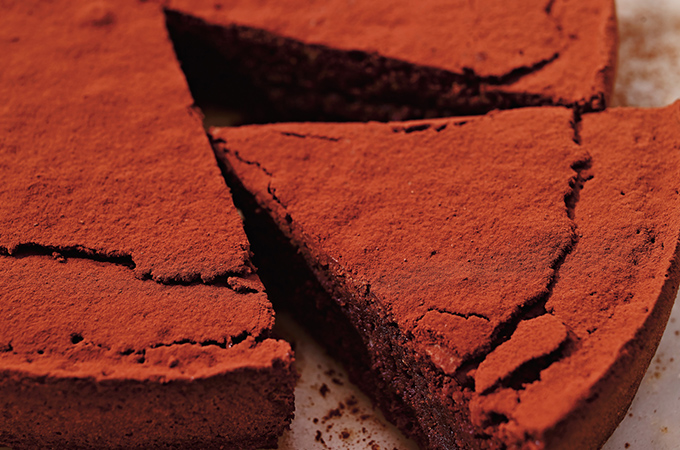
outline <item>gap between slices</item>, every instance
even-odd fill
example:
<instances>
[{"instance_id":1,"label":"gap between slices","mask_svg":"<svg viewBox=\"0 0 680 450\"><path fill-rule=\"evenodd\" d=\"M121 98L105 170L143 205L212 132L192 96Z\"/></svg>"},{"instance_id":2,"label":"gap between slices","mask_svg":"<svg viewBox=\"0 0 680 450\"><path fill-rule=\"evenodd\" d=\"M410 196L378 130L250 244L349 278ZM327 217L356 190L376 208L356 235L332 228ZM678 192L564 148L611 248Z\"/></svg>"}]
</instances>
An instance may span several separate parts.
<instances>
[{"instance_id":1,"label":"gap between slices","mask_svg":"<svg viewBox=\"0 0 680 450\"><path fill-rule=\"evenodd\" d=\"M417 315L403 320L416 328L404 331L391 312L380 309L380 283L360 271L367 266L352 267L357 253L344 260L331 234L332 224L361 219L360 214L353 218L350 204L339 205L341 220L319 205L323 219L332 219L327 229L309 231L308 226L321 220L311 212L315 207L294 205L297 190L311 197L319 192L292 179L275 165L281 156L265 151L254 156L238 146L238 130L222 130L212 135L217 155L238 207L244 212L246 229L255 252L255 260L269 293L284 307L292 308L335 354L348 363L352 377L386 409L389 417L409 434L428 446L478 445L482 442L531 448L531 441L554 448L600 445L624 413L659 338L677 286L677 268L674 261L678 230L670 229L667 282L660 285L653 311L631 313L641 325L628 340L619 338L621 356L604 365L588 368L598 373L587 390L576 382L575 392L553 401L562 404L557 412L536 403L532 396L542 389L543 376L552 384L574 359L588 367L580 352L600 337L584 343L590 334L598 336L598 326L577 326L561 317L573 318L573 311L565 311L561 300L569 294L561 274L564 265L573 271L574 252L589 254L581 249L578 200L598 163L587 151L568 162L571 173L563 179L566 191L560 195L571 228L547 261L543 282L501 321L489 329L490 314L469 308L458 311L439 306L429 307ZM263 127L244 140L245 147L294 146L313 148L297 159L289 158L288 163L301 165L319 153L349 140L340 127L287 124ZM439 327L453 324L473 333L487 327L478 338L489 343L467 349L451 357L452 352L440 348L442 337L434 337L425 350L408 347L415 335L427 336ZM388 125L393 133L443 133L481 119L467 118ZM563 118L565 139L580 147L584 104L575 103L573 117ZM184 60L180 41L189 34L183 22L182 7L166 13L180 59ZM201 11L189 26L215 36L221 33L209 12ZM265 32L235 27L236 40L249 35L264 41L276 39ZM411 116L372 111L355 117L383 120ZM185 68L190 85L195 84L196 76L189 61ZM629 348L642 347L639 358L625 356ZM553 64L559 55L537 64L536 71ZM295 174L299 178L319 175L309 168ZM330 115L321 105L327 119L347 119L342 115ZM257 121L279 121L281 117L265 116ZM442 255L436 248L428 252L431 259ZM333 177L331 172L325 171L320 184ZM301 114L290 118L308 120L314 116ZM260 131L270 139L261 142L256 135ZM535 408L513 406L521 400ZM626 365L633 367L628 375L620 374ZM625 392L616 393L615 378ZM285 138L300 141L296 144L284 143ZM534 337L541 336L541 345L535 345ZM293 47L300 43L278 40ZM584 426L588 419L599 425ZM351 186L336 185L337 190L347 189ZM468 112L486 112L483 107ZM311 141L322 141L315 149ZM595 318L602 312L591 311Z\"/></svg>"}]
</instances>

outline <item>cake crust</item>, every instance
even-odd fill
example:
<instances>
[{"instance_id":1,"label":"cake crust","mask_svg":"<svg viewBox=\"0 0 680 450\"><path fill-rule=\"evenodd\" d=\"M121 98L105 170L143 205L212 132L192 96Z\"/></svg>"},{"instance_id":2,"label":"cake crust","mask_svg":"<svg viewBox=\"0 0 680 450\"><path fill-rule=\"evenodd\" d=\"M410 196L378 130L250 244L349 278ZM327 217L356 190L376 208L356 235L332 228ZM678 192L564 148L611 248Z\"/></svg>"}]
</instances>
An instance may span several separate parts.
<instances>
[{"instance_id":1,"label":"cake crust","mask_svg":"<svg viewBox=\"0 0 680 450\"><path fill-rule=\"evenodd\" d=\"M26 242L46 247L75 248L94 254L132 257L137 276L162 281L208 281L227 274L249 274L246 242L238 214L229 210L229 193L211 156L199 114L192 109L193 102L167 36L163 15L155 5L137 5L133 2L79 2L47 6L34 2L10 2L2 24L2 41L9 68L2 73L1 96L7 100L2 111L0 168L6 180L0 188L4 210L0 220L0 246L11 252ZM222 220L214 220L215 208Z\"/></svg>"}]
</instances>

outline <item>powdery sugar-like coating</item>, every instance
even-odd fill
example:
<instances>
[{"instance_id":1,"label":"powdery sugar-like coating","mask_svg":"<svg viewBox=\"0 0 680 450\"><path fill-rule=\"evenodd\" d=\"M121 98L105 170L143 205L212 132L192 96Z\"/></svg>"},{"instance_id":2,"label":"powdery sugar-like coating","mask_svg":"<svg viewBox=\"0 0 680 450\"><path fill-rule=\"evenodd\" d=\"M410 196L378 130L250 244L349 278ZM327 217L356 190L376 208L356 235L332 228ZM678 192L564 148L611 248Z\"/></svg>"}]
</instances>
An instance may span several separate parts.
<instances>
[{"instance_id":1,"label":"powdery sugar-like coating","mask_svg":"<svg viewBox=\"0 0 680 450\"><path fill-rule=\"evenodd\" d=\"M437 415L467 407L466 416L476 430L491 440L467 445L506 445L512 448L593 448L602 444L626 411L663 332L680 277L677 259L680 209L677 152L680 103L660 110L619 109L572 119L569 111L545 108L491 114L484 117L395 124L293 124L214 130L216 146L227 165L297 247L327 289L348 294L335 297L350 318L371 313L379 322L360 328L370 352L387 348L373 329L398 330L399 345L417 356L372 354L377 362L400 357L408 377L434 376L428 398ZM413 396L415 417L427 417L422 401ZM469 424L451 424L465 431Z\"/></svg>"},{"instance_id":2,"label":"powdery sugar-like coating","mask_svg":"<svg viewBox=\"0 0 680 450\"><path fill-rule=\"evenodd\" d=\"M571 113L565 109L531 110L531 121L522 114L503 115L504 120L496 120L497 114L467 120L433 123L421 131L410 132L395 124L337 125L289 124L221 130L215 135L227 141L222 146L243 183L282 219L286 214L292 218L292 226L308 238L310 250L335 263L353 285L374 295L397 324L407 330L443 369L453 374L464 360L483 351L496 329L517 313L518 309L546 291L555 263L571 244L573 227L564 202L573 173L571 164L585 157L571 139Z\"/></svg>"},{"instance_id":3,"label":"powdery sugar-like coating","mask_svg":"<svg viewBox=\"0 0 680 450\"><path fill-rule=\"evenodd\" d=\"M5 289L0 306L0 348L7 350L0 355L4 368L11 366L23 371L97 378L148 377L172 378L202 377L222 371L215 369L225 360L235 361L229 348L245 339L250 344L267 334L273 325L273 312L263 292L243 294L221 286L169 286L135 279L130 269L114 264L74 258L61 262L42 256L28 256L22 258L0 257L0 278ZM248 365L247 357L240 364Z\"/></svg>"}]
</instances>

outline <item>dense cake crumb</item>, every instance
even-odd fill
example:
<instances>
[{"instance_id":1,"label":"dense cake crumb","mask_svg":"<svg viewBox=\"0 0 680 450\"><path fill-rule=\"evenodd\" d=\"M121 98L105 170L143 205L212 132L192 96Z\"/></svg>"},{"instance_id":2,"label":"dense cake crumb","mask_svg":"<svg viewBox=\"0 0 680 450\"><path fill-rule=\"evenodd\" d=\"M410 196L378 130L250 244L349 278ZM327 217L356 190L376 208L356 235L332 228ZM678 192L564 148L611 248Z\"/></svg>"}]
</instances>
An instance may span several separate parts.
<instances>
[{"instance_id":1,"label":"dense cake crumb","mask_svg":"<svg viewBox=\"0 0 680 450\"><path fill-rule=\"evenodd\" d=\"M247 217L277 222L279 235L264 238L246 219L255 248L266 239L284 242L259 258L268 289L292 273L294 292L309 303L291 303L349 363L353 374L405 431L430 447L575 447L599 445L623 414L657 342L677 286L678 193L675 155L678 106L656 111L627 110L581 115L606 106L612 85L616 36L612 0L576 5L566 0L513 3L489 0L442 9L439 1L429 0L416 10L402 2L371 2L350 9L341 1L324 2L321 9L295 0L254 8L250 2L188 2L174 0L155 4L9 2L0 36L9 63L0 78L5 107L1 112L0 172L7 181L0 189L0 277L7 288L0 303L0 386L5 427L0 427L0 442L18 446L162 448L195 446L252 448L273 444L292 416L293 369L290 345L269 338L274 314L254 269L240 221L210 157L192 99L184 85L163 26L165 20L197 99L196 68L187 56L199 47L200 60L211 52L239 83L245 81L266 108L277 107L256 120L321 118L383 120L483 113L493 109L537 105L570 106L472 118L366 125L284 125L219 133L215 148ZM316 441L349 440L353 433L328 421L354 410L349 398L322 418ZM269 259L288 265L272 276Z\"/></svg>"}]
</instances>

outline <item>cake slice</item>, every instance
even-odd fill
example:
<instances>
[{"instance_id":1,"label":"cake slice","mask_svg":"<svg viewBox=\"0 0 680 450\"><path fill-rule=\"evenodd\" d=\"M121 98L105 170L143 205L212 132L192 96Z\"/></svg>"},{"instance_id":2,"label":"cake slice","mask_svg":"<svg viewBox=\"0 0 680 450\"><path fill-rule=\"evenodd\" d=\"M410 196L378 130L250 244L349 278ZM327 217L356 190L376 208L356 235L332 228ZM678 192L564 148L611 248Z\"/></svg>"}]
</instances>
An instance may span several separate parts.
<instances>
[{"instance_id":1,"label":"cake slice","mask_svg":"<svg viewBox=\"0 0 680 450\"><path fill-rule=\"evenodd\" d=\"M579 1L559 0L428 0L415 3L406 1L287 0L283 1L213 0L164 0L168 26L194 94L200 103L219 102L220 93L231 105L240 98L249 116L244 121L395 120L484 113L493 109L538 105L570 105L585 111L605 108L613 86L617 42L614 0Z\"/></svg>"},{"instance_id":2,"label":"cake slice","mask_svg":"<svg viewBox=\"0 0 680 450\"><path fill-rule=\"evenodd\" d=\"M553 449L596 448L603 443L625 413L663 332L679 282L677 258L680 221L677 127L680 103L660 110L623 109L577 116L565 108L543 108L491 113L481 117L384 124L281 124L212 130L213 145L235 194L236 205L245 212L245 224L262 278L272 298L293 309L349 367L355 381L382 406L389 418L427 448L498 448Z\"/></svg>"},{"instance_id":3,"label":"cake slice","mask_svg":"<svg viewBox=\"0 0 680 450\"><path fill-rule=\"evenodd\" d=\"M3 68L0 74L0 242L0 414L0 444L20 448L258 448L272 445L292 418L295 375L290 345L270 337L275 315L249 260L249 246L238 215L220 173L167 36L163 13L156 5L131 2L59 1L52 2L24 1L4 2L0 23Z\"/></svg>"}]
</instances>

